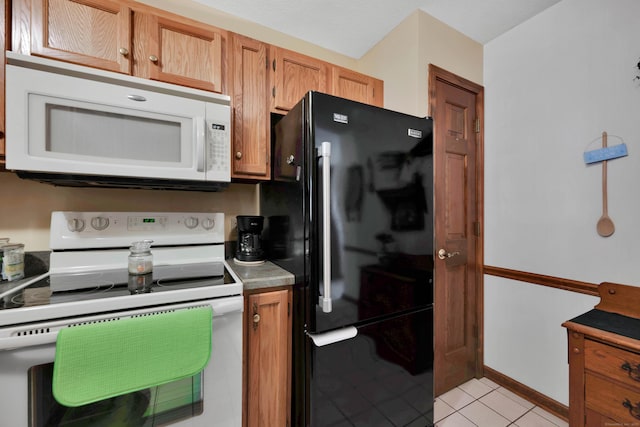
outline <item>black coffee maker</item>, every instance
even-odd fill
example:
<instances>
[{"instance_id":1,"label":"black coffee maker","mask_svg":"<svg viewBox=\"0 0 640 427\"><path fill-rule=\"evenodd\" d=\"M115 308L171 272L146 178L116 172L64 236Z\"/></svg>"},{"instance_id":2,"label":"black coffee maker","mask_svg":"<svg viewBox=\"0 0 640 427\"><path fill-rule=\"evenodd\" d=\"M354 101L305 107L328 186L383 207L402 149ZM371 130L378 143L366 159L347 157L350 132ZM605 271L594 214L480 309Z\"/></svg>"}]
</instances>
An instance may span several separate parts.
<instances>
[{"instance_id":1,"label":"black coffee maker","mask_svg":"<svg viewBox=\"0 0 640 427\"><path fill-rule=\"evenodd\" d=\"M255 216L241 215L236 217L237 219L238 239L235 257L237 261L244 262L258 262L264 260L264 251L262 247L261 235L265 218L261 216Z\"/></svg>"}]
</instances>

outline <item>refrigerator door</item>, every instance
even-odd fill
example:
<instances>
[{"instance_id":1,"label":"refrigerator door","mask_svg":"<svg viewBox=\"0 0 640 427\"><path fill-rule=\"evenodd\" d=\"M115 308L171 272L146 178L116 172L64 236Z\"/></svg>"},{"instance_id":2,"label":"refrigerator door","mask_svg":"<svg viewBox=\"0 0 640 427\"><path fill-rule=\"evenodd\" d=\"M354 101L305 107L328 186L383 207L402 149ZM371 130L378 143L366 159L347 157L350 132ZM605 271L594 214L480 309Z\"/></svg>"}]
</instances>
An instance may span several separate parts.
<instances>
[{"instance_id":1,"label":"refrigerator door","mask_svg":"<svg viewBox=\"0 0 640 427\"><path fill-rule=\"evenodd\" d=\"M406 315L399 316L358 328L356 337L334 343L318 346L312 339L308 338L310 375L306 405L307 419L302 423L299 400L304 393L297 393L294 398L296 425L313 427L359 425L388 427L411 426L433 426L433 376L432 307Z\"/></svg>"},{"instance_id":2,"label":"refrigerator door","mask_svg":"<svg viewBox=\"0 0 640 427\"><path fill-rule=\"evenodd\" d=\"M303 139L308 141L308 168L302 174L308 179L310 220L309 227L309 251L310 277L308 330L314 334L349 325L357 325L431 304L433 291L432 275L433 263L433 161L432 121L319 93L313 92L307 96L305 118L301 122Z\"/></svg>"}]
</instances>

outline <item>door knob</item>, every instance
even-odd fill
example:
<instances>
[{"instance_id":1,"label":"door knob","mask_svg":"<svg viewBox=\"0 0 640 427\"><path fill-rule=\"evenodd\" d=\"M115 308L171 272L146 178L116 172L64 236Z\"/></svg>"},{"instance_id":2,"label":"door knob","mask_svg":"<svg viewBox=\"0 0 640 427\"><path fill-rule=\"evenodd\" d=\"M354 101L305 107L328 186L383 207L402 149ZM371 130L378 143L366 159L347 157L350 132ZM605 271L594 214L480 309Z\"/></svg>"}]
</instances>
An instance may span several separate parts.
<instances>
[{"instance_id":1,"label":"door knob","mask_svg":"<svg viewBox=\"0 0 640 427\"><path fill-rule=\"evenodd\" d=\"M438 258L442 260L443 259L450 258L454 256L460 255L460 253L461 252L457 251L450 253L448 252L444 249L440 249L438 252Z\"/></svg>"}]
</instances>

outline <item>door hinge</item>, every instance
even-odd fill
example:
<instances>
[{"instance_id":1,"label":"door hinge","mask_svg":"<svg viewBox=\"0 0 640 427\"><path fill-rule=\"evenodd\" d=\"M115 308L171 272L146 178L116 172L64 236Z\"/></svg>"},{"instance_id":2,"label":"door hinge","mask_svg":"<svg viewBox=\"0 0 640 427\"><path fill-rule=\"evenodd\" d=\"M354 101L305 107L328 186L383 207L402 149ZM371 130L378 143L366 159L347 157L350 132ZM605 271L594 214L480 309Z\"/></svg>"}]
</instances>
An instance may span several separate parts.
<instances>
[{"instance_id":1,"label":"door hinge","mask_svg":"<svg viewBox=\"0 0 640 427\"><path fill-rule=\"evenodd\" d=\"M276 94L276 90L275 85L272 89L272 97L275 98Z\"/></svg>"},{"instance_id":2,"label":"door hinge","mask_svg":"<svg viewBox=\"0 0 640 427\"><path fill-rule=\"evenodd\" d=\"M287 316L289 317L291 313L291 305L289 302L287 305Z\"/></svg>"},{"instance_id":3,"label":"door hinge","mask_svg":"<svg viewBox=\"0 0 640 427\"><path fill-rule=\"evenodd\" d=\"M480 122L479 118L476 117L474 121L475 133L480 133Z\"/></svg>"},{"instance_id":4,"label":"door hinge","mask_svg":"<svg viewBox=\"0 0 640 427\"><path fill-rule=\"evenodd\" d=\"M272 66L274 73L276 70L276 62L275 57L272 62Z\"/></svg>"},{"instance_id":5,"label":"door hinge","mask_svg":"<svg viewBox=\"0 0 640 427\"><path fill-rule=\"evenodd\" d=\"M474 235L478 237L480 236L481 232L481 227L479 222L475 222L473 223L474 227Z\"/></svg>"}]
</instances>

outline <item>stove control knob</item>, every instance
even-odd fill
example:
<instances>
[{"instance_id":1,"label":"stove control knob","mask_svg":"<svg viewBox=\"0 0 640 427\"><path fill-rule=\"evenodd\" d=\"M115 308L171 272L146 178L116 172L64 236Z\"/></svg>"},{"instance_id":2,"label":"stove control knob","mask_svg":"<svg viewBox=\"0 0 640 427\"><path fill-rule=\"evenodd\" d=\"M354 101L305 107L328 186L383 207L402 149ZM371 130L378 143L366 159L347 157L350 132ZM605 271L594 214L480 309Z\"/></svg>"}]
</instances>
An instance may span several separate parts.
<instances>
[{"instance_id":1,"label":"stove control knob","mask_svg":"<svg viewBox=\"0 0 640 427\"><path fill-rule=\"evenodd\" d=\"M67 221L67 226L70 232L80 232L84 230L85 226L85 222L83 219L77 218L72 218Z\"/></svg>"},{"instance_id":2,"label":"stove control knob","mask_svg":"<svg viewBox=\"0 0 640 427\"><path fill-rule=\"evenodd\" d=\"M198 218L194 217L187 217L184 222L185 226L189 229L193 229L197 227L199 220L198 222Z\"/></svg>"},{"instance_id":3,"label":"stove control knob","mask_svg":"<svg viewBox=\"0 0 640 427\"><path fill-rule=\"evenodd\" d=\"M215 221L211 218L207 218L203 221L202 225L205 230L209 230L213 229L215 225Z\"/></svg>"},{"instance_id":4,"label":"stove control knob","mask_svg":"<svg viewBox=\"0 0 640 427\"><path fill-rule=\"evenodd\" d=\"M100 231L105 230L109 225L109 219L105 217L93 217L91 220L91 225L95 230Z\"/></svg>"}]
</instances>

